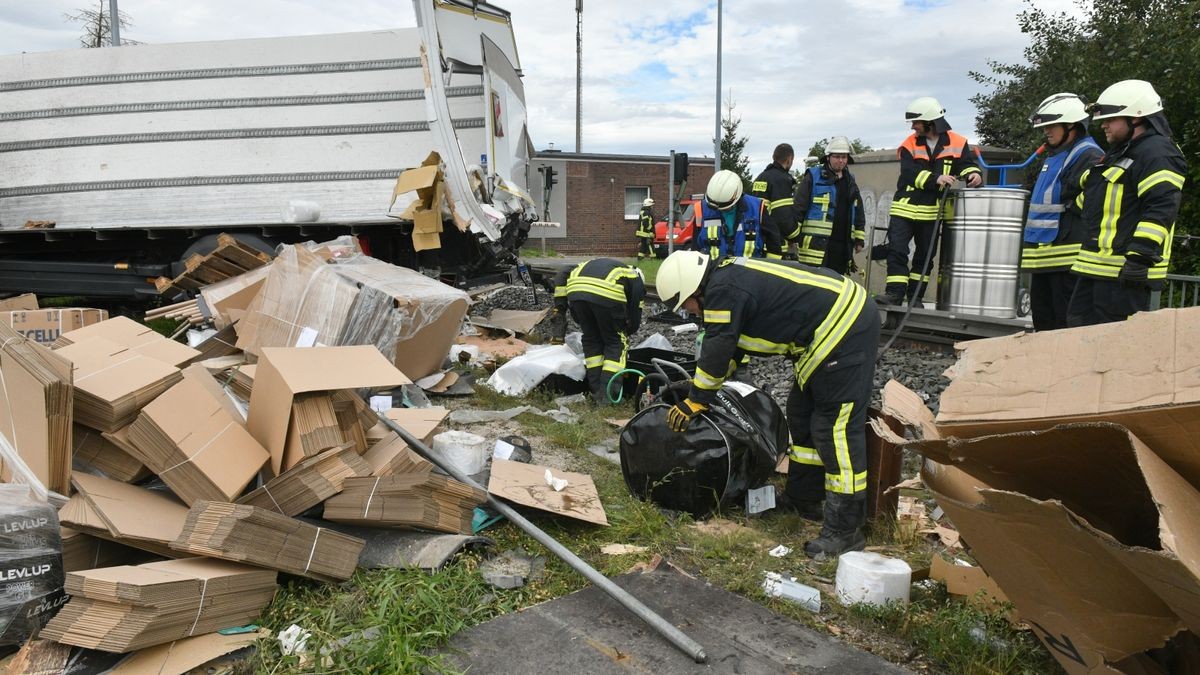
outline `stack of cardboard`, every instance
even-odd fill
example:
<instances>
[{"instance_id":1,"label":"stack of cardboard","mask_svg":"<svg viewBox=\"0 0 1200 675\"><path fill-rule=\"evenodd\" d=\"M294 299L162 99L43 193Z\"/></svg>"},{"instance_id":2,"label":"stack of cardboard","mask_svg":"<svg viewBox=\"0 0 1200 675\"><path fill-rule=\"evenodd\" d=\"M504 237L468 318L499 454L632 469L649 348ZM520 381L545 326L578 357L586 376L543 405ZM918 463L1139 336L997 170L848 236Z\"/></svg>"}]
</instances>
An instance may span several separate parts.
<instances>
[{"instance_id":1,"label":"stack of cardboard","mask_svg":"<svg viewBox=\"0 0 1200 675\"><path fill-rule=\"evenodd\" d=\"M333 403L336 416L341 435L346 442L352 443L359 455L365 452L368 447L368 442L366 436L366 430L378 424L378 419L374 411L369 408L360 397L349 391L341 390L333 393Z\"/></svg>"},{"instance_id":2,"label":"stack of cardboard","mask_svg":"<svg viewBox=\"0 0 1200 675\"><path fill-rule=\"evenodd\" d=\"M234 416L197 379L185 378L144 408L129 430L129 440L137 452L137 457L148 466L189 506L200 500L230 501L236 498L257 474L268 458L267 453ZM210 381L208 373L199 373Z\"/></svg>"},{"instance_id":3,"label":"stack of cardboard","mask_svg":"<svg viewBox=\"0 0 1200 675\"><path fill-rule=\"evenodd\" d=\"M366 543L362 540L318 527L257 507L219 502L199 501L189 510L183 530L171 546L175 551L247 563L317 580L335 581L348 579L356 567L359 554Z\"/></svg>"},{"instance_id":4,"label":"stack of cardboard","mask_svg":"<svg viewBox=\"0 0 1200 675\"><path fill-rule=\"evenodd\" d=\"M19 336L7 326L0 325L0 430L6 446L4 454L11 454L12 460L0 461L0 478L7 482L14 480L13 460L20 459L35 478L48 488L65 495L69 493L70 484L73 402L72 373L70 362L46 348Z\"/></svg>"},{"instance_id":5,"label":"stack of cardboard","mask_svg":"<svg viewBox=\"0 0 1200 675\"><path fill-rule=\"evenodd\" d=\"M925 455L922 479L977 560L1068 673L1160 673L1157 658L1176 662L1173 672L1198 672L1200 666L1188 644L1200 633L1200 355L1200 308L1137 313L1126 322L969 342L953 369L936 421L916 394L891 381L884 389L883 411L911 426L921 442L892 438Z\"/></svg>"},{"instance_id":6,"label":"stack of cardboard","mask_svg":"<svg viewBox=\"0 0 1200 675\"><path fill-rule=\"evenodd\" d=\"M347 346L316 348L264 348L257 365L246 427L270 453L272 474L276 475L293 466L306 456L296 430L292 403L301 394L363 388L397 387L411 382L374 348L367 346Z\"/></svg>"},{"instance_id":7,"label":"stack of cardboard","mask_svg":"<svg viewBox=\"0 0 1200 675\"><path fill-rule=\"evenodd\" d=\"M331 394L324 392L297 395L292 402L291 425L289 432L289 442L298 443L304 457L312 457L325 450L342 444L345 440L342 434Z\"/></svg>"},{"instance_id":8,"label":"stack of cardboard","mask_svg":"<svg viewBox=\"0 0 1200 675\"><path fill-rule=\"evenodd\" d=\"M151 472L145 465L128 451L129 446L119 444L108 438L108 434L96 431L80 425L75 425L73 432L73 463L90 467L100 474L115 480L128 483L138 482L150 476ZM123 438L122 430L117 431L118 437Z\"/></svg>"},{"instance_id":9,"label":"stack of cardboard","mask_svg":"<svg viewBox=\"0 0 1200 675\"><path fill-rule=\"evenodd\" d=\"M379 476L425 471L432 468L432 464L412 450L396 433L391 431L382 423L368 430L368 440L372 443L364 455L364 459L371 465L372 475ZM432 446L432 439L449 413L448 409L437 407L425 408L392 409L384 413L392 420L420 439L428 446Z\"/></svg>"},{"instance_id":10,"label":"stack of cardboard","mask_svg":"<svg viewBox=\"0 0 1200 675\"><path fill-rule=\"evenodd\" d=\"M318 455L306 458L287 471L237 500L237 503L255 506L289 516L295 516L339 493L343 488L344 481L348 478L371 475L371 467L353 448L348 446L328 450Z\"/></svg>"},{"instance_id":11,"label":"stack of cardboard","mask_svg":"<svg viewBox=\"0 0 1200 675\"><path fill-rule=\"evenodd\" d=\"M290 347L320 345L373 345L409 377L421 378L439 369L465 315L469 300L467 294L419 273L359 255L342 262L330 262L310 250L295 245L284 250L272 264L266 281L238 326L238 348L258 356L264 347Z\"/></svg>"},{"instance_id":12,"label":"stack of cardboard","mask_svg":"<svg viewBox=\"0 0 1200 675\"><path fill-rule=\"evenodd\" d=\"M127 564L136 564L154 559L153 554L102 539L68 527L61 527L62 556L64 572L69 572Z\"/></svg>"},{"instance_id":13,"label":"stack of cardboard","mask_svg":"<svg viewBox=\"0 0 1200 675\"><path fill-rule=\"evenodd\" d=\"M201 558L183 559L72 572L66 576L65 588L71 599L42 631L42 636L66 644L112 652L126 652L217 630L251 623L271 600L277 587L275 572L230 562Z\"/></svg>"},{"instance_id":14,"label":"stack of cardboard","mask_svg":"<svg viewBox=\"0 0 1200 675\"><path fill-rule=\"evenodd\" d=\"M474 508L487 500L483 491L432 471L367 478L352 478L345 481L342 493L326 501L324 514L326 519L341 523L387 527L409 527L461 534L471 534Z\"/></svg>"},{"instance_id":15,"label":"stack of cardboard","mask_svg":"<svg viewBox=\"0 0 1200 675\"><path fill-rule=\"evenodd\" d=\"M118 316L99 323L65 333L56 341L55 346L59 348L79 343L94 338L103 338L127 348L130 352L153 358L166 364L181 368L201 354L197 351L183 344L167 338L148 327L124 316Z\"/></svg>"},{"instance_id":16,"label":"stack of cardboard","mask_svg":"<svg viewBox=\"0 0 1200 675\"><path fill-rule=\"evenodd\" d=\"M115 431L133 422L141 408L181 379L180 370L157 359L139 353L103 337L94 337L62 347L56 353L74 364L74 419L81 424L103 431Z\"/></svg>"},{"instance_id":17,"label":"stack of cardboard","mask_svg":"<svg viewBox=\"0 0 1200 675\"><path fill-rule=\"evenodd\" d=\"M179 536L188 513L187 507L165 492L151 490L75 471L72 475L72 484L77 491L59 511L60 522L66 526L102 538L169 557L180 557L168 545Z\"/></svg>"},{"instance_id":18,"label":"stack of cardboard","mask_svg":"<svg viewBox=\"0 0 1200 675\"><path fill-rule=\"evenodd\" d=\"M221 233L218 237L216 249L208 255L193 254L184 261L184 271L173 279L160 277L154 281L159 294L174 295L191 290L198 290L207 284L211 284L237 276L270 263L271 256L242 242L232 235Z\"/></svg>"}]
</instances>

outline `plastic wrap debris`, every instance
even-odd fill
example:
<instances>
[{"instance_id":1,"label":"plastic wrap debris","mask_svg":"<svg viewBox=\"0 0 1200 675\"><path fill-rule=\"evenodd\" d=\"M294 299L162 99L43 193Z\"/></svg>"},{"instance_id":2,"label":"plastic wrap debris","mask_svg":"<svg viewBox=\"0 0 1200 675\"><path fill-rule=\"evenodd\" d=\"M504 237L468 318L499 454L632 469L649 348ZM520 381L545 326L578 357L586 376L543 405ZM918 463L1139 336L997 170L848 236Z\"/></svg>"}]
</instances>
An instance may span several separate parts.
<instances>
[{"instance_id":1,"label":"plastic wrap debris","mask_svg":"<svg viewBox=\"0 0 1200 675\"><path fill-rule=\"evenodd\" d=\"M644 340L633 348L636 349L651 348L669 351L673 351L674 347L667 338L660 333L655 333Z\"/></svg>"},{"instance_id":2,"label":"plastic wrap debris","mask_svg":"<svg viewBox=\"0 0 1200 675\"><path fill-rule=\"evenodd\" d=\"M686 323L681 325L672 326L671 330L676 334L686 334L696 332L699 330L699 326L695 323Z\"/></svg>"},{"instance_id":3,"label":"plastic wrap debris","mask_svg":"<svg viewBox=\"0 0 1200 675\"><path fill-rule=\"evenodd\" d=\"M49 504L36 498L27 485L2 484L0 488L0 623L0 645L20 644L50 619L67 599L63 591L64 578L60 529L56 509Z\"/></svg>"},{"instance_id":4,"label":"plastic wrap debris","mask_svg":"<svg viewBox=\"0 0 1200 675\"><path fill-rule=\"evenodd\" d=\"M585 374L583 360L569 347L565 345L532 348L524 355L514 358L498 368L488 380L487 384L500 393L511 395L522 395L527 393L549 376L553 374L560 374L577 381L583 381Z\"/></svg>"},{"instance_id":5,"label":"plastic wrap debris","mask_svg":"<svg viewBox=\"0 0 1200 675\"><path fill-rule=\"evenodd\" d=\"M307 200L289 200L282 213L283 222L288 223L305 223L319 221L321 212L319 203Z\"/></svg>"},{"instance_id":6,"label":"plastic wrap debris","mask_svg":"<svg viewBox=\"0 0 1200 675\"><path fill-rule=\"evenodd\" d=\"M545 475L546 483L557 492L560 492L568 486L568 480L561 478L555 478L551 470L546 468Z\"/></svg>"},{"instance_id":7,"label":"plastic wrap debris","mask_svg":"<svg viewBox=\"0 0 1200 675\"><path fill-rule=\"evenodd\" d=\"M461 362L465 361L473 365L478 364L482 355L479 345L463 344L455 344L450 346L449 356L452 362ZM467 354L465 360L463 354Z\"/></svg>"},{"instance_id":8,"label":"plastic wrap debris","mask_svg":"<svg viewBox=\"0 0 1200 675\"><path fill-rule=\"evenodd\" d=\"M798 582L794 577L785 577L775 572L766 572L762 588L767 595L773 597L780 597L793 602L810 611L815 612L821 612L821 603L820 592L816 589Z\"/></svg>"},{"instance_id":9,"label":"plastic wrap debris","mask_svg":"<svg viewBox=\"0 0 1200 675\"><path fill-rule=\"evenodd\" d=\"M456 430L451 430L436 435L433 439L433 450L447 463L455 467L464 474L470 475L478 473L486 466L488 456L487 451L487 440L483 437L467 432Z\"/></svg>"},{"instance_id":10,"label":"plastic wrap debris","mask_svg":"<svg viewBox=\"0 0 1200 675\"><path fill-rule=\"evenodd\" d=\"M521 414L529 413L546 417L565 423L575 423L579 419L577 414L564 407L554 410L543 411L533 406L526 405L499 411L454 410L449 416L449 421L460 424L467 424L510 420Z\"/></svg>"},{"instance_id":11,"label":"plastic wrap debris","mask_svg":"<svg viewBox=\"0 0 1200 675\"><path fill-rule=\"evenodd\" d=\"M767 552L772 557L780 558L784 557L791 553L792 549L784 545L781 544Z\"/></svg>"},{"instance_id":12,"label":"plastic wrap debris","mask_svg":"<svg viewBox=\"0 0 1200 675\"><path fill-rule=\"evenodd\" d=\"M293 624L278 634L277 638L280 644L281 650L284 655L291 655L304 654L306 651L306 645L307 641L312 634L308 631L303 629L296 624Z\"/></svg>"},{"instance_id":13,"label":"plastic wrap debris","mask_svg":"<svg viewBox=\"0 0 1200 675\"><path fill-rule=\"evenodd\" d=\"M468 294L426 276L351 251L328 262L320 253L340 252L341 248L311 250L298 246L285 247L273 264L261 291L251 303L239 325L237 347L257 356L263 347L295 347L303 334L311 337L312 345L374 345L410 378L421 378L439 369L457 332L468 305Z\"/></svg>"},{"instance_id":14,"label":"plastic wrap debris","mask_svg":"<svg viewBox=\"0 0 1200 675\"><path fill-rule=\"evenodd\" d=\"M582 356L583 352L582 341L582 333L578 331L566 335L564 339L564 345L568 347L575 354Z\"/></svg>"},{"instance_id":15,"label":"plastic wrap debris","mask_svg":"<svg viewBox=\"0 0 1200 675\"><path fill-rule=\"evenodd\" d=\"M186 339L188 346L194 348L218 333L214 328L200 330L191 329L186 332Z\"/></svg>"}]
</instances>

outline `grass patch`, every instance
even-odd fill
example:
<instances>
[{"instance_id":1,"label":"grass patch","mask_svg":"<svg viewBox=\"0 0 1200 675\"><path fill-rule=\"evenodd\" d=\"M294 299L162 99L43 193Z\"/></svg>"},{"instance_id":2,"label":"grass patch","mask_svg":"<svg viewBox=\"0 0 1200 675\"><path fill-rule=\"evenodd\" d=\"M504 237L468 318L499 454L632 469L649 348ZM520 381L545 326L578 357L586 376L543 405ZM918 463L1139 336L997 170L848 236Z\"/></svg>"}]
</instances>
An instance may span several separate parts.
<instances>
[{"instance_id":1,"label":"grass patch","mask_svg":"<svg viewBox=\"0 0 1200 675\"><path fill-rule=\"evenodd\" d=\"M631 259L624 259L628 264L632 264L641 269L648 284L654 284L655 282L657 273L663 261L655 257L645 258L639 261L635 258Z\"/></svg>"},{"instance_id":2,"label":"grass patch","mask_svg":"<svg viewBox=\"0 0 1200 675\"><path fill-rule=\"evenodd\" d=\"M1034 674L1061 672L1061 668L1028 631L1015 631L1004 618L1005 607L992 613L948 597L943 586L939 585L927 590L915 586L912 601L909 605L893 604L881 608L855 604L848 613L867 625L874 625L911 642L920 651L949 672L967 675L990 675L995 673Z\"/></svg>"},{"instance_id":3,"label":"grass patch","mask_svg":"<svg viewBox=\"0 0 1200 675\"><path fill-rule=\"evenodd\" d=\"M558 258L565 256L548 246L543 250L540 245L523 247L520 251L520 256L523 258Z\"/></svg>"},{"instance_id":4,"label":"grass patch","mask_svg":"<svg viewBox=\"0 0 1200 675\"><path fill-rule=\"evenodd\" d=\"M155 319L143 320L144 324L165 337L170 337L183 325L184 321L168 318L159 318Z\"/></svg>"}]
</instances>

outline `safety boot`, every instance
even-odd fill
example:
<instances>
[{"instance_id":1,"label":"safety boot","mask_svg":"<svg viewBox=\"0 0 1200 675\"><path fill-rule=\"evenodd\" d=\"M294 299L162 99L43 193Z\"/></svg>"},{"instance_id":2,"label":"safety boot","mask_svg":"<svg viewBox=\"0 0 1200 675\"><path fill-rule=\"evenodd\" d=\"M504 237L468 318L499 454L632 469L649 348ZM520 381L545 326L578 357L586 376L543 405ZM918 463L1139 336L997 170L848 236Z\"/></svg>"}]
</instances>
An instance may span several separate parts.
<instances>
[{"instance_id":1,"label":"safety boot","mask_svg":"<svg viewBox=\"0 0 1200 675\"><path fill-rule=\"evenodd\" d=\"M786 493L776 493L776 505L773 511L782 515L793 514L798 515L802 518L814 522L822 522L824 511L822 500L800 500L789 498Z\"/></svg>"},{"instance_id":2,"label":"safety boot","mask_svg":"<svg viewBox=\"0 0 1200 675\"><path fill-rule=\"evenodd\" d=\"M824 519L820 535L815 539L805 543L804 548L805 554L819 561L836 557L848 551L859 551L865 549L866 541L861 529L865 519L865 499L861 496L847 495L826 491Z\"/></svg>"},{"instance_id":3,"label":"safety boot","mask_svg":"<svg viewBox=\"0 0 1200 675\"><path fill-rule=\"evenodd\" d=\"M879 305L898 306L904 304L905 300L904 296L897 293L888 292L881 295L875 296L875 300Z\"/></svg>"}]
</instances>

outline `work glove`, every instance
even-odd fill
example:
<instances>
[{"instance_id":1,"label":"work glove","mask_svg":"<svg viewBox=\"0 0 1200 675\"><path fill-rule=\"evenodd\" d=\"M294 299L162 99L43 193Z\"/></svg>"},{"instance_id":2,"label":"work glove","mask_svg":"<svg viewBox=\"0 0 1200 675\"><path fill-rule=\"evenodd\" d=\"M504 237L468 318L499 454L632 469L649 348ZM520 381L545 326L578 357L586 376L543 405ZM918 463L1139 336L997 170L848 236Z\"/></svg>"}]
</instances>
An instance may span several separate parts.
<instances>
[{"instance_id":1,"label":"work glove","mask_svg":"<svg viewBox=\"0 0 1200 675\"><path fill-rule=\"evenodd\" d=\"M693 417L708 409L707 405L693 401L689 398L685 398L670 409L667 416L667 424L672 431L679 432L685 431Z\"/></svg>"},{"instance_id":2,"label":"work glove","mask_svg":"<svg viewBox=\"0 0 1200 675\"><path fill-rule=\"evenodd\" d=\"M1121 269L1118 277L1125 286L1137 288L1145 286L1148 282L1148 273L1149 267L1143 262L1135 258L1127 258Z\"/></svg>"}]
</instances>

